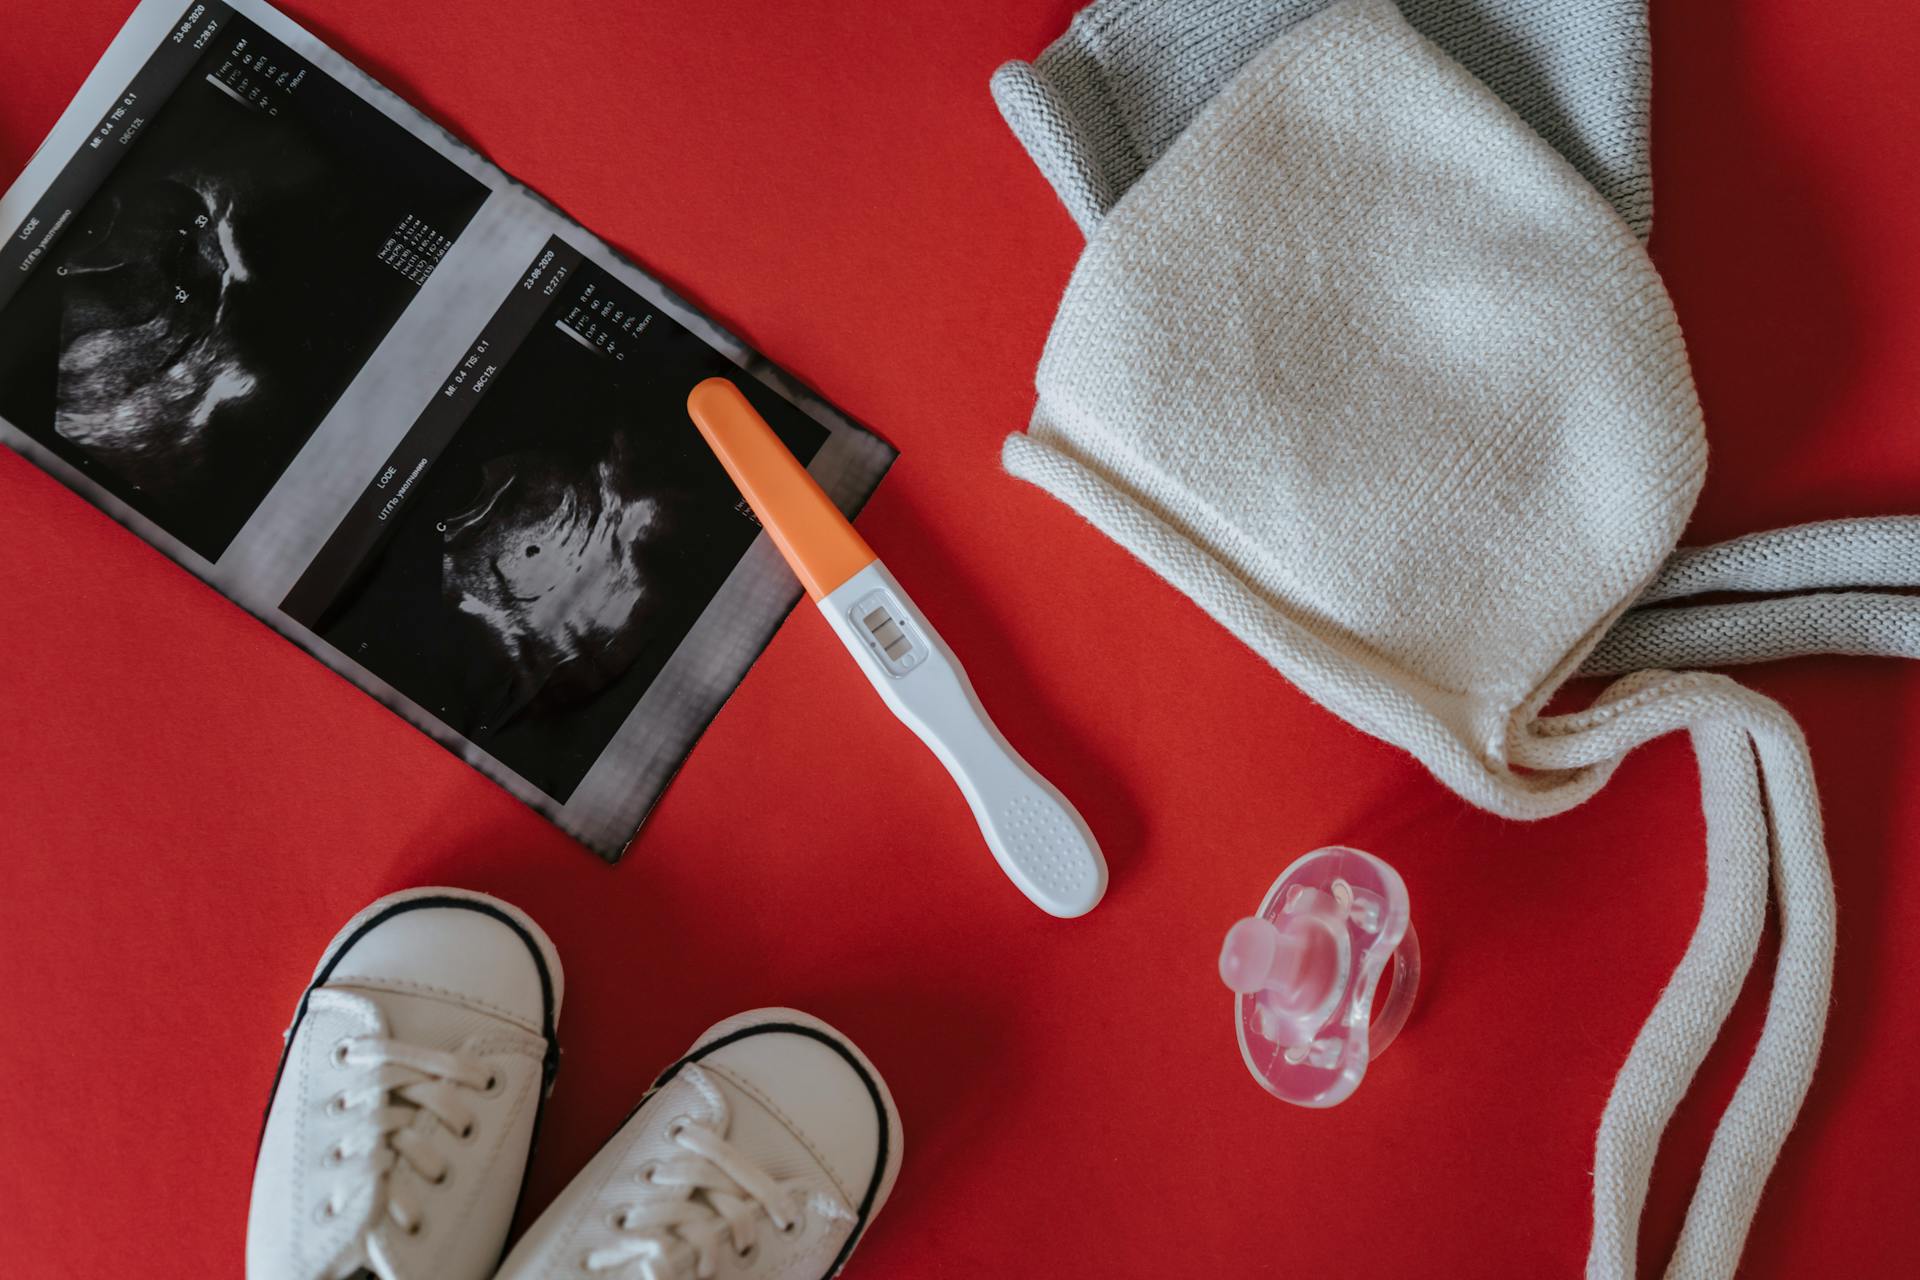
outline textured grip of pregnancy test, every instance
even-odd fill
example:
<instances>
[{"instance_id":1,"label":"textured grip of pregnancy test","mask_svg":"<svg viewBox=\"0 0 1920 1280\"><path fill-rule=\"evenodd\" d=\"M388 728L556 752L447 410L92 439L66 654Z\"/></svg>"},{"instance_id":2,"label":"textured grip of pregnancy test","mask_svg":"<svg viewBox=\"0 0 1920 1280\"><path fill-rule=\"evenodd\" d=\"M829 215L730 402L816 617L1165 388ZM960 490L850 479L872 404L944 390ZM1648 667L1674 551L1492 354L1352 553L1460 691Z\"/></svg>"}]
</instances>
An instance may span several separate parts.
<instances>
[{"instance_id":1,"label":"textured grip of pregnancy test","mask_svg":"<svg viewBox=\"0 0 1920 1280\"><path fill-rule=\"evenodd\" d=\"M1081 820L1036 776L1032 787L994 804L994 823L1001 846L998 852L1004 865L1012 864L1041 891L1028 896L1055 915L1080 915L1097 903L1105 889L1104 864Z\"/></svg>"}]
</instances>

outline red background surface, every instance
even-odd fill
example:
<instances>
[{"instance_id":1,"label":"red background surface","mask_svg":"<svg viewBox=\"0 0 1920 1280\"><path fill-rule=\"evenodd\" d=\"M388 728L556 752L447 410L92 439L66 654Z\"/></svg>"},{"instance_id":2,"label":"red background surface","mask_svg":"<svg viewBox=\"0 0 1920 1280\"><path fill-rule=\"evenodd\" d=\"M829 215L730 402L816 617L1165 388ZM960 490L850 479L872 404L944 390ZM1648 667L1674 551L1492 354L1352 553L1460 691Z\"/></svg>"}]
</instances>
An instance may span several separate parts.
<instances>
[{"instance_id":1,"label":"red background surface","mask_svg":"<svg viewBox=\"0 0 1920 1280\"><path fill-rule=\"evenodd\" d=\"M1107 903L1075 924L1041 917L999 875L937 765L894 726L818 620L796 614L717 720L624 863L609 870L438 747L9 452L0 467L0 1271L16 1277L238 1275L256 1129L286 1018L327 936L372 896L427 881L466 884L519 902L557 939L566 967L565 1059L528 1205L543 1206L667 1061L709 1022L747 1006L790 1002L840 1023L888 1075L908 1127L905 1176L854 1265L863 1276L1574 1274L1588 1238L1591 1139L1611 1077L1689 936L1703 885L1702 827L1687 744L1673 737L1634 754L1599 798L1554 822L1512 825L1467 808L1407 758L1319 710L1161 581L996 464L1000 441L1031 409L1031 375L1078 236L996 116L984 85L997 62L1042 48L1073 3L658 5L490 0L297 0L293 14L901 446L904 456L860 523L960 652L1010 737L1086 811L1113 863ZM1688 331L1715 454L1692 541L1814 518L1920 510L1920 89L1920 11L1904 3L1655 3L1657 252ZM1750 673L1805 726L1825 804L1842 920L1832 1023L1813 1092L1771 1182L1745 1256L1752 1276L1907 1272L1919 1170L1920 964L1907 940L1920 928L1920 673L1888 662L1809 659ZM1268 1099L1243 1072L1212 963L1222 931L1296 854L1328 842L1356 843L1394 861L1411 885L1429 981L1403 1038L1347 1105L1313 1114ZM9 0L0 33L0 173L22 165L130 8L128 0ZM1642 1246L1650 1270L1672 1247L1697 1162L1756 1033L1764 980L1754 982L1664 1144Z\"/></svg>"}]
</instances>

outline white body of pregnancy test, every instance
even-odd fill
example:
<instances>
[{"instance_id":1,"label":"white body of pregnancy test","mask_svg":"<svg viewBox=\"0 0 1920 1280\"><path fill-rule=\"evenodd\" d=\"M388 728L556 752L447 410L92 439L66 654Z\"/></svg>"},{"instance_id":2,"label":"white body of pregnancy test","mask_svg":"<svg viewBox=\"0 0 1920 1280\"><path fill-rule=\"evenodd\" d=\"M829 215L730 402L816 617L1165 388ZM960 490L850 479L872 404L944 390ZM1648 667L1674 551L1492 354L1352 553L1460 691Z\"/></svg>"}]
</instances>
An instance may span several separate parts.
<instances>
[{"instance_id":1,"label":"white body of pregnancy test","mask_svg":"<svg viewBox=\"0 0 1920 1280\"><path fill-rule=\"evenodd\" d=\"M993 855L1010 879L1038 906L1057 917L1079 917L1098 903L1107 885L1107 868L1094 837L1073 807L1010 746L987 715L956 657L873 552L733 383L721 377L700 382L688 399L691 416L825 617L888 707L940 760L961 790Z\"/></svg>"}]
</instances>

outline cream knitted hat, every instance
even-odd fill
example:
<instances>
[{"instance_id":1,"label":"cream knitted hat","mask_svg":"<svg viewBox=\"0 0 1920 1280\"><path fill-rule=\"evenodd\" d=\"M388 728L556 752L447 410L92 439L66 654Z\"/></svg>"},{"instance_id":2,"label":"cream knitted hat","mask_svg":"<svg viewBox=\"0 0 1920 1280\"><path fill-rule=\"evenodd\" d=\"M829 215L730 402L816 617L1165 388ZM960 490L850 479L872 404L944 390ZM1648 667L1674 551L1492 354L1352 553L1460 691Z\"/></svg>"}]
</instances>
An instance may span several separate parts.
<instances>
[{"instance_id":1,"label":"cream knitted hat","mask_svg":"<svg viewBox=\"0 0 1920 1280\"><path fill-rule=\"evenodd\" d=\"M1084 232L1089 233L1220 89L1274 37L1327 5L1330 0L1094 0L1033 63L1009 62L992 79L993 95L1008 123ZM1484 82L1592 182L1644 239L1652 212L1648 146L1651 70L1646 0L1403 0L1409 22Z\"/></svg>"},{"instance_id":2,"label":"cream knitted hat","mask_svg":"<svg viewBox=\"0 0 1920 1280\"><path fill-rule=\"evenodd\" d=\"M1519 819L1559 813L1593 793L1632 746L1677 729L1691 730L1701 763L1710 878L1699 929L1623 1067L1598 1130L1590 1275L1632 1275L1639 1216L1659 1134L1713 1040L1754 956L1770 884L1781 898L1781 943L1764 1033L1714 1139L1669 1275L1730 1276L1770 1166L1807 1089L1825 1022L1835 914L1810 766L1798 730L1780 707L1719 675L1644 671L1615 682L1588 711L1543 718L1540 708L1659 573L1679 537L1705 472L1704 435L1679 330L1662 285L1630 225L1508 106L1411 28L1389 0L1340 0L1270 41L1094 228L1046 344L1031 431L1006 442L1007 469L1055 494L1162 574L1322 704L1411 753L1470 802Z\"/></svg>"},{"instance_id":3,"label":"cream knitted hat","mask_svg":"<svg viewBox=\"0 0 1920 1280\"><path fill-rule=\"evenodd\" d=\"M1008 62L992 78L992 94L1015 134L1088 234L1231 78L1280 34L1331 0L1094 0L1033 63ZM1838 521L1744 537L1724 548L1687 548L1601 645L1585 670L1612 673L1649 665L1723 665L1814 653L1920 657L1920 599L1833 589L1920 584L1920 517ZM1402 0L1408 21L1479 78L1592 182L1643 240L1649 233L1652 209L1649 149L1650 40L1644 0ZM1791 599L1653 609L1638 607L1706 591L1797 592Z\"/></svg>"},{"instance_id":4,"label":"cream knitted hat","mask_svg":"<svg viewBox=\"0 0 1920 1280\"><path fill-rule=\"evenodd\" d=\"M1067 289L1037 373L1039 399L1029 434L1008 440L1007 468L1069 502L1250 641L1305 688L1368 730L1404 746L1475 803L1520 817L1541 811L1531 792L1564 784L1513 775L1505 755L1511 715L1539 705L1659 569L1679 538L1704 475L1705 439L1677 324L1658 275L1633 234L1592 188L1491 94L1382 3L1333 5L1269 45L1095 231Z\"/></svg>"}]
</instances>

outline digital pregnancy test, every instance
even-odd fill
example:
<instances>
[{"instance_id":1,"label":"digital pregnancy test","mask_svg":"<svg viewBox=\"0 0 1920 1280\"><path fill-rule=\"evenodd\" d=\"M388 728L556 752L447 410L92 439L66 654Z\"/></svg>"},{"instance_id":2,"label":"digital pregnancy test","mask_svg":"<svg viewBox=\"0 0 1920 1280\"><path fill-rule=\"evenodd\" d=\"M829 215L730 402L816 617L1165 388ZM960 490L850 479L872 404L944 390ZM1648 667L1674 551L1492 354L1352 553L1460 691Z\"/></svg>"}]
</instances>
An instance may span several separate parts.
<instances>
[{"instance_id":1,"label":"digital pregnancy test","mask_svg":"<svg viewBox=\"0 0 1920 1280\"><path fill-rule=\"evenodd\" d=\"M1035 903L1054 916L1074 918L1091 910L1105 893L1108 871L1095 839L1075 809L1008 744L986 713L957 659L854 528L733 383L717 376L698 383L687 400L691 417L821 612L894 714L928 746L958 784L993 854L1006 874Z\"/></svg>"}]
</instances>

